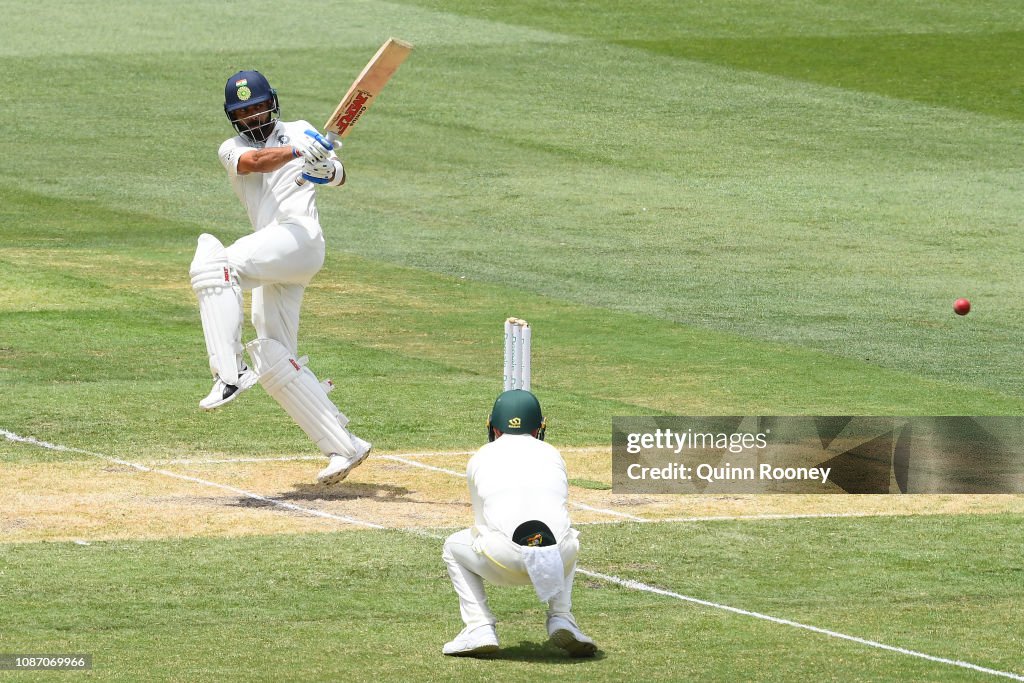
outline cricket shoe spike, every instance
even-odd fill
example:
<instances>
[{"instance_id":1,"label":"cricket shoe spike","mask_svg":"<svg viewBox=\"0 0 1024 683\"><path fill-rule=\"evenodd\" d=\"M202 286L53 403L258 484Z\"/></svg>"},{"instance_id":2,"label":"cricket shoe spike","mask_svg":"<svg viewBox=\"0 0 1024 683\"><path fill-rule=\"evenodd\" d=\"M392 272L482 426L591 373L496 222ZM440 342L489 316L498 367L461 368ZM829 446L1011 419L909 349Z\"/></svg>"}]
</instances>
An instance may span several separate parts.
<instances>
[{"instance_id":1,"label":"cricket shoe spike","mask_svg":"<svg viewBox=\"0 0 1024 683\"><path fill-rule=\"evenodd\" d=\"M328 465L317 475L317 482L324 485L330 485L342 481L368 457L372 448L372 444L353 435L349 432L350 438L356 449L356 454L349 457L335 453L331 453Z\"/></svg>"},{"instance_id":2,"label":"cricket shoe spike","mask_svg":"<svg viewBox=\"0 0 1024 683\"><path fill-rule=\"evenodd\" d=\"M475 656L497 652L499 648L499 643L494 625L487 624L471 628L466 626L452 641L445 644L442 651L444 655L455 656Z\"/></svg>"},{"instance_id":3,"label":"cricket shoe spike","mask_svg":"<svg viewBox=\"0 0 1024 683\"><path fill-rule=\"evenodd\" d=\"M590 657L595 655L597 648L593 640L584 634L582 632L570 616L550 616L547 621L547 629L551 643L564 650L572 657Z\"/></svg>"},{"instance_id":4,"label":"cricket shoe spike","mask_svg":"<svg viewBox=\"0 0 1024 683\"><path fill-rule=\"evenodd\" d=\"M228 384L217 375L210 393L198 403L203 410L212 411L236 399L241 393L255 385L258 381L258 377L255 372L246 366L238 371L237 384Z\"/></svg>"}]
</instances>

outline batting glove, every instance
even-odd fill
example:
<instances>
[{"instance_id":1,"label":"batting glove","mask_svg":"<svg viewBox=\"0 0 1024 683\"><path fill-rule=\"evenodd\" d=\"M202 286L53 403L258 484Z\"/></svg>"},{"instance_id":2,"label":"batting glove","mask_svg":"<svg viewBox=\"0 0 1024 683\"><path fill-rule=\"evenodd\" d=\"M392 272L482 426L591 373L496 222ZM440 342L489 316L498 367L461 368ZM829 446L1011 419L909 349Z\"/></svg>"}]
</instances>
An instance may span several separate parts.
<instances>
[{"instance_id":1,"label":"batting glove","mask_svg":"<svg viewBox=\"0 0 1024 683\"><path fill-rule=\"evenodd\" d=\"M333 148L333 144L322 136L316 131L308 128L305 132L306 137L300 140L294 147L294 155L303 157L307 164L310 163L322 162L328 158L330 152Z\"/></svg>"},{"instance_id":2,"label":"batting glove","mask_svg":"<svg viewBox=\"0 0 1024 683\"><path fill-rule=\"evenodd\" d=\"M305 180L317 184L326 184L331 181L335 173L335 165L329 160L312 163L307 161L303 166L301 177Z\"/></svg>"}]
</instances>

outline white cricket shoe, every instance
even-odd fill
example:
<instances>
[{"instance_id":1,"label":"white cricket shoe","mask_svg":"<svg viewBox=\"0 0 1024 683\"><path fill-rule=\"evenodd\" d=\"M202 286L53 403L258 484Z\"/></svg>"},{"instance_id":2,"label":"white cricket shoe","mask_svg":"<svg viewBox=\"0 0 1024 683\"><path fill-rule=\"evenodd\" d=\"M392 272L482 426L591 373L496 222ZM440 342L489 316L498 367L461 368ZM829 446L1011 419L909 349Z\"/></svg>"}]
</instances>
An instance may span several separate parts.
<instances>
[{"instance_id":1,"label":"white cricket shoe","mask_svg":"<svg viewBox=\"0 0 1024 683\"><path fill-rule=\"evenodd\" d=\"M330 455L329 464L317 476L317 482L324 485L329 485L337 483L343 480L368 457L372 448L372 444L349 433L352 442L356 449L356 454L350 457L335 453Z\"/></svg>"},{"instance_id":2,"label":"white cricket shoe","mask_svg":"<svg viewBox=\"0 0 1024 683\"><path fill-rule=\"evenodd\" d=\"M573 657L593 657L597 650L594 640L583 634L571 616L552 616L547 618L547 628L551 643L566 651Z\"/></svg>"},{"instance_id":3,"label":"white cricket shoe","mask_svg":"<svg viewBox=\"0 0 1024 683\"><path fill-rule=\"evenodd\" d=\"M234 385L225 383L218 375L209 394L198 403L203 410L211 411L222 406L238 397L241 393L255 385L258 380L258 375L250 368L244 366L239 372L238 383Z\"/></svg>"},{"instance_id":4,"label":"white cricket shoe","mask_svg":"<svg viewBox=\"0 0 1024 683\"><path fill-rule=\"evenodd\" d=\"M471 628L466 626L454 639L444 645L442 651L444 655L455 656L475 656L497 652L499 648L498 640L494 626L489 624Z\"/></svg>"}]
</instances>

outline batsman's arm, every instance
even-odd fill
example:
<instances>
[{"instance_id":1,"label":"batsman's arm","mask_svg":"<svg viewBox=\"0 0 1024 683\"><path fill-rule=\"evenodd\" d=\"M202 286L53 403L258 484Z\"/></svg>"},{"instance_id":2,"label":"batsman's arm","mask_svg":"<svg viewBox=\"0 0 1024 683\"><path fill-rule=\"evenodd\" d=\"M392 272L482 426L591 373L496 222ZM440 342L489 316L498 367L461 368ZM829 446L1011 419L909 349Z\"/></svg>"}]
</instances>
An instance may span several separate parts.
<instances>
[{"instance_id":1,"label":"batsman's arm","mask_svg":"<svg viewBox=\"0 0 1024 683\"><path fill-rule=\"evenodd\" d=\"M253 173L265 173L277 170L299 156L296 150L291 147L273 147L253 150L244 153L238 158L237 167L237 174L242 175Z\"/></svg>"}]
</instances>

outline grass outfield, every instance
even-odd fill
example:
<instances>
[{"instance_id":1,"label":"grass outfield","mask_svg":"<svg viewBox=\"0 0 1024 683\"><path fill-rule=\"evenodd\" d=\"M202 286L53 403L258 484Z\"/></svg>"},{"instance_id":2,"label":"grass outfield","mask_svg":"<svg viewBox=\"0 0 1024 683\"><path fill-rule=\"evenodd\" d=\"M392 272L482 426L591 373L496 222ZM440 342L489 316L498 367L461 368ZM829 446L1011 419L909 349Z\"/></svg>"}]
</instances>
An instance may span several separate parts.
<instances>
[{"instance_id":1,"label":"grass outfield","mask_svg":"<svg viewBox=\"0 0 1024 683\"><path fill-rule=\"evenodd\" d=\"M576 607L603 652L594 661L569 660L545 642L542 607L527 589L491 589L503 650L487 662L439 657L442 642L461 628L435 540L374 531L348 533L217 539L0 546L7 570L3 648L93 653L95 669L105 678L128 680L211 680L240 677L257 680L450 680L723 680L980 680L980 674L758 619L644 593L581 576ZM634 577L684 595L741 606L753 611L929 652L933 655L1006 668L1020 665L1022 588L1018 517L959 517L771 522L715 522L688 526L656 524L585 528L586 570ZM52 573L36 575L39 564L54 562L76 578L71 584Z\"/></svg>"},{"instance_id":2,"label":"grass outfield","mask_svg":"<svg viewBox=\"0 0 1024 683\"><path fill-rule=\"evenodd\" d=\"M495 662L449 661L437 652L460 625L436 539L392 529L454 528L468 511L461 483L412 476L380 456L327 496L306 485L318 462L269 463L316 454L306 438L261 390L212 415L194 405L209 388L202 334L186 271L201 231L230 242L249 230L215 155L231 130L222 112L223 79L238 68L258 68L279 91L284 117L322 122L368 57L391 34L417 47L342 149L351 178L344 189L319 194L329 255L306 295L300 346L314 372L337 380L334 398L381 455L475 449L499 386L502 320L516 314L534 325L534 381L557 446L606 448L615 415L1024 415L1024 287L1019 274L1024 193L1020 178L1024 15L1014 2L693 2L483 3L455 0L353 1L342 4L72 1L55 5L0 0L0 63L4 74L0 221L0 489L0 651L91 652L99 680L351 679L676 680L980 680L994 675L1024 680L1020 499L731 498L615 496L602 455L572 460L573 498L600 509L573 509L586 526L583 567L603 574L995 671L973 670L582 577L576 613L603 649L595 662L568 662L542 643L539 606L524 591L496 591L506 653ZM668 523L668 517L843 512L844 508L889 517ZM331 514L382 524L388 531L354 531ZM143 471L149 466L237 490L212 487ZM393 496L408 505L413 523L392 518ZM329 514L322 518L281 511L282 502ZM421 461L458 471L463 455ZM960 295L975 305L965 318L950 309ZM262 458L254 465L202 462Z\"/></svg>"}]
</instances>

